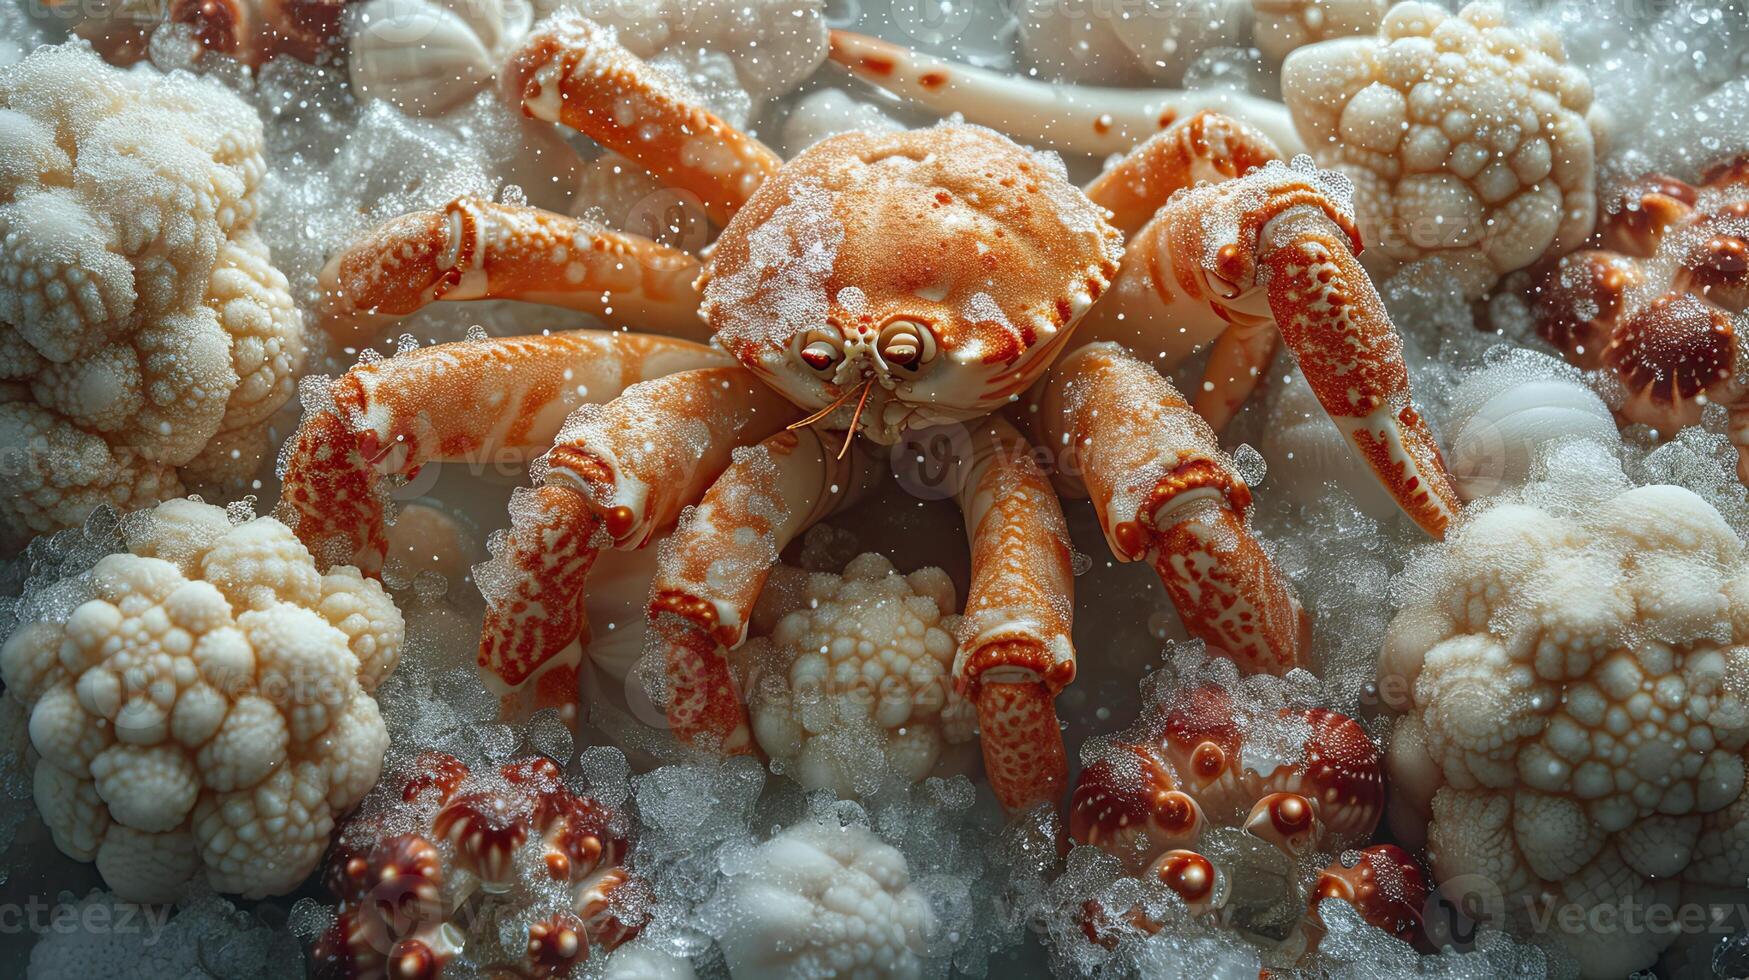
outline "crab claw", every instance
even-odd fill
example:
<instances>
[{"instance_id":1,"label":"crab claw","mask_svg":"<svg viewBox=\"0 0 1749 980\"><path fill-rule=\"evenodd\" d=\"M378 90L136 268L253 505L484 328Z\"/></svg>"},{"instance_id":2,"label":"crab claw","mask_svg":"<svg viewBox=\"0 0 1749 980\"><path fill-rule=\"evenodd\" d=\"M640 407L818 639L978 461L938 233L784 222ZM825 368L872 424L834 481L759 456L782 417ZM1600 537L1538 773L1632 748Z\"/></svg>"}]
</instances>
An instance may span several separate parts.
<instances>
[{"instance_id":1,"label":"crab claw","mask_svg":"<svg viewBox=\"0 0 1749 980\"><path fill-rule=\"evenodd\" d=\"M658 572L650 587L649 613L671 684L667 715L675 734L682 742L707 744L729 753L753 752L749 722L723 651L744 641L754 605L783 547L809 527L860 497L873 471L855 451L842 457L814 428L782 431L738 455L661 546Z\"/></svg>"},{"instance_id":2,"label":"crab claw","mask_svg":"<svg viewBox=\"0 0 1749 980\"><path fill-rule=\"evenodd\" d=\"M944 114L959 113L966 121L995 128L1020 141L1067 151L1096 154L1122 153L1180 119L1209 108L1247 121L1291 154L1305 149L1284 105L1228 91L1139 90L1058 85L935 58L871 37L834 29L830 35L829 57L859 78L904 99Z\"/></svg>"},{"instance_id":3,"label":"crab claw","mask_svg":"<svg viewBox=\"0 0 1749 980\"><path fill-rule=\"evenodd\" d=\"M1351 189L1340 176L1319 171L1303 155L1287 166L1275 160L1226 182L1181 187L1129 243L1120 276L1081 329L1090 340L1111 340L1158 353L1173 365L1212 341L1214 345L1195 407L1219 431L1254 388L1275 349L1274 333L1292 350L1320 403L1401 508L1427 532L1440 537L1457 511L1458 498L1428 427L1412 403L1402 343L1368 275L1355 258L1362 247L1351 211Z\"/></svg>"},{"instance_id":4,"label":"crab claw","mask_svg":"<svg viewBox=\"0 0 1749 980\"><path fill-rule=\"evenodd\" d=\"M1314 394L1402 510L1431 535L1440 538L1459 509L1458 498L1429 427L1413 404L1401 341L1367 273L1354 257L1360 247L1351 227L1331 219L1329 211L1303 207L1280 214L1264 226L1257 242L1260 279L1266 280L1269 304L1285 344L1292 350Z\"/></svg>"},{"instance_id":5,"label":"crab claw","mask_svg":"<svg viewBox=\"0 0 1749 980\"><path fill-rule=\"evenodd\" d=\"M1282 156L1280 151L1271 139L1252 126L1208 109L1176 122L1133 148L1085 188L1089 198L1112 213L1111 223L1129 237L1139 231L1175 191L1204 182L1214 182L1235 178Z\"/></svg>"},{"instance_id":6,"label":"crab claw","mask_svg":"<svg viewBox=\"0 0 1749 980\"><path fill-rule=\"evenodd\" d=\"M999 801L1011 812L1042 802L1058 803L1067 782L1067 759L1053 700L1075 675L1075 657L1070 637L1073 582L1067 529L1056 494L1039 468L1026 441L1006 421L992 415L972 434L969 454L957 460L950 475L971 541L972 574L954 667L957 690L976 706L987 776Z\"/></svg>"},{"instance_id":7,"label":"crab claw","mask_svg":"<svg viewBox=\"0 0 1749 980\"><path fill-rule=\"evenodd\" d=\"M498 203L465 195L440 208L413 212L393 218L329 260L317 280L323 294L319 321L330 334L348 343L367 343L386 325L441 300L519 299L585 311L611 322L705 342L709 336L697 314L699 296L692 285L700 270L699 261L686 253L642 237L611 230L591 222L530 207Z\"/></svg>"},{"instance_id":8,"label":"crab claw","mask_svg":"<svg viewBox=\"0 0 1749 980\"><path fill-rule=\"evenodd\" d=\"M1307 663L1310 625L1292 590L1245 520L1251 493L1221 453L1214 433L1164 377L1114 344L1097 342L1070 353L1055 367L1044 388L1035 417L1042 444L1063 447L1075 455L1066 471L1079 473L1080 485L1062 476L1058 481L1091 497L1114 556L1123 561L1150 558L1189 632L1225 652L1248 672L1282 673Z\"/></svg>"},{"instance_id":9,"label":"crab claw","mask_svg":"<svg viewBox=\"0 0 1749 980\"><path fill-rule=\"evenodd\" d=\"M512 571L509 582L501 583L490 576L480 579L489 596L477 662L485 677L499 682L502 718L522 718L546 707L559 710L563 721L574 727L582 647L588 643L588 628L582 602L586 580L598 553L596 536L602 524L583 497L567 486L545 485L534 489L531 500L519 511L513 509L511 531L504 541L502 558Z\"/></svg>"}]
</instances>

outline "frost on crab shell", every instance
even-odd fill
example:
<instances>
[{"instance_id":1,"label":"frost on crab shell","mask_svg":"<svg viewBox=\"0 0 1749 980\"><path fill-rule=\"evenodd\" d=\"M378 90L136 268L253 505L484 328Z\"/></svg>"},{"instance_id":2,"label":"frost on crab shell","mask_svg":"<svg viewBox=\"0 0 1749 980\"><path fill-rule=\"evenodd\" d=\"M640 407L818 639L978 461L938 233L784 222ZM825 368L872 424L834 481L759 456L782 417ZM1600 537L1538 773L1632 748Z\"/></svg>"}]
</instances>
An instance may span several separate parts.
<instances>
[{"instance_id":1,"label":"frost on crab shell","mask_svg":"<svg viewBox=\"0 0 1749 980\"><path fill-rule=\"evenodd\" d=\"M1506 926L1525 931L1540 914L1605 905L1625 913L1705 900L1710 891L1739 886L1749 872L1749 797L1742 792L1749 735L1749 656L1749 564L1742 541L1714 508L1689 490L1669 485L1630 486L1607 451L1570 442L1553 448L1547 472L1583 475L1582 486L1535 482L1476 511L1412 571L1380 661L1380 685L1402 709L1388 756L1395 830L1407 842L1425 841L1439 881L1477 874L1504 894ZM1667 930L1583 928L1551 934L1594 977L1649 966L1677 936Z\"/></svg>"},{"instance_id":2,"label":"frost on crab shell","mask_svg":"<svg viewBox=\"0 0 1749 980\"><path fill-rule=\"evenodd\" d=\"M912 784L933 773L946 752L972 742L976 721L974 709L953 690L952 669L957 623L953 584L939 568L927 568L902 576L884 556L865 553L847 564L842 575L810 573L781 587L769 582L761 604L787 609L769 634L749 641L733 655L748 673L748 706L754 737L775 768L810 789L828 789L842 798L871 795L891 776Z\"/></svg>"},{"instance_id":3,"label":"frost on crab shell","mask_svg":"<svg viewBox=\"0 0 1749 980\"><path fill-rule=\"evenodd\" d=\"M846 231L834 213L832 194L815 179L803 179L792 186L788 203L777 208L749 237L749 258L744 268L732 274L714 277L706 284L702 310L715 326L716 337L727 346L764 346L780 358L788 353L781 346L791 337L825 320L829 305L826 290Z\"/></svg>"}]
</instances>

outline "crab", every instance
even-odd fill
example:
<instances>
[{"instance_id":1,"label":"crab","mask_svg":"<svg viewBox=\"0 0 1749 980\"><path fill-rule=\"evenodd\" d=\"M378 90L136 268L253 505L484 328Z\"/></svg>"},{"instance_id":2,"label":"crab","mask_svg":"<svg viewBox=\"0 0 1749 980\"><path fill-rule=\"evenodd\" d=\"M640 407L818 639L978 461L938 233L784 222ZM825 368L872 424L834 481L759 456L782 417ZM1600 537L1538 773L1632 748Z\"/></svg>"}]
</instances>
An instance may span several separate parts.
<instances>
[{"instance_id":1,"label":"crab","mask_svg":"<svg viewBox=\"0 0 1749 980\"><path fill-rule=\"evenodd\" d=\"M627 920L623 897L642 886L624 865L630 846L617 827L624 820L606 805L569 789L557 764L542 755L506 762L494 772L473 773L461 760L440 752L427 752L414 759L395 799L386 808L348 821L330 855L324 880L339 906L339 915L312 948L313 975L325 978L389 977L428 980L442 976L450 960L465 952L492 975L523 977L567 976L597 948L611 950L637 935L643 923Z\"/></svg>"},{"instance_id":2,"label":"crab","mask_svg":"<svg viewBox=\"0 0 1749 980\"><path fill-rule=\"evenodd\" d=\"M600 548L639 549L667 528L648 607L668 685L667 719L681 741L729 752L755 751L725 650L744 641L751 609L780 551L808 526L853 502L878 474L866 445L891 446L933 430L954 446L942 478L964 514L973 566L954 666L956 688L976 706L987 773L998 798L1011 809L1061 797L1068 767L1052 699L1075 675L1071 553L1057 492L1089 496L1118 561L1151 560L1189 630L1252 671L1284 672L1307 659L1307 618L1246 519L1251 494L1199 410L1221 423L1250 391L1280 336L1296 354L1324 405L1408 516L1437 537L1459 507L1432 435L1412 404L1400 340L1355 253L1360 246L1341 182L1301 160L1286 165L1261 133L1216 115L1199 113L1149 140L1084 191L1070 184L1060 162L982 127L950 125L892 133L849 132L817 143L788 162L702 108L585 19L563 14L536 27L500 74L507 95L531 116L571 126L696 197L723 230L690 290L649 289L651 244L527 208L468 200L395 220L329 263L339 316L404 315L435 299L515 296L673 322L695 314L713 331L712 347L632 334L581 333L439 346L355 369L305 424L288 459L285 496L306 541L338 540L323 556L378 549L380 514L366 484L425 462L550 443L496 560L512 580L487 611L479 661L509 710L574 701L575 663L557 655L575 639L587 573ZM1148 361L1171 365L1211 340L1215 349L1194 409ZM1099 342L1070 343L1083 318ZM1033 447L1057 460L1048 475ZM555 432L559 411L583 403Z\"/></svg>"},{"instance_id":3,"label":"crab","mask_svg":"<svg viewBox=\"0 0 1749 980\"><path fill-rule=\"evenodd\" d=\"M1307 909L1294 934L1305 949L1321 937L1320 902L1333 898L1351 903L1365 920L1405 941L1415 937L1428 891L1424 872L1413 856L1395 845L1374 845L1351 851L1371 837L1384 811L1385 783L1379 753L1359 723L1328 708L1281 708L1271 720L1254 706L1242 705L1224 685L1211 681L1163 696L1150 696L1135 727L1115 737L1095 740L1082 751L1085 763L1070 802L1068 828L1073 842L1097 847L1117 858L1129 872L1157 881L1182 900L1192 916L1224 918L1234 889L1230 874L1200 848L1213 828L1237 828L1274 846L1291 863L1318 852L1340 854L1323 867L1305 894ZM1096 942L1111 942L1112 911L1124 913L1117 920L1151 934L1162 926L1140 907L1127 910L1085 908L1084 932ZM1292 735L1300 757L1258 770L1248 742L1282 737L1283 731L1266 732L1273 725Z\"/></svg>"},{"instance_id":4,"label":"crab","mask_svg":"<svg viewBox=\"0 0 1749 980\"><path fill-rule=\"evenodd\" d=\"M1738 477L1749 483L1749 351L1742 342L1749 302L1749 156L1710 167L1696 186L1663 174L1649 174L1626 187L1606 209L1598 231L1598 246L1543 264L1533 279L1532 308L1538 333L1576 365L1614 380L1619 397L1614 407L1621 422L1646 424L1666 436L1700 421L1704 407L1713 403L1729 410L1729 437L1738 450Z\"/></svg>"}]
</instances>

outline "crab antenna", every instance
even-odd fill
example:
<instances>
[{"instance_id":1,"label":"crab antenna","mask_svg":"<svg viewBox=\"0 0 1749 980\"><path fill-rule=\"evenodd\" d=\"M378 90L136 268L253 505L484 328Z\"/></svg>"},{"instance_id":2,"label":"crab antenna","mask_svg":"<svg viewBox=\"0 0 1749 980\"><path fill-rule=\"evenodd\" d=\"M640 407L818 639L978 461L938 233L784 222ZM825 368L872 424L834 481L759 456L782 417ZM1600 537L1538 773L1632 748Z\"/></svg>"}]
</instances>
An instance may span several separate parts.
<instances>
[{"instance_id":1,"label":"crab antenna","mask_svg":"<svg viewBox=\"0 0 1749 980\"><path fill-rule=\"evenodd\" d=\"M863 386L862 394L855 409L843 443L836 458L842 460L857 434L860 415L871 392L874 379L870 378Z\"/></svg>"},{"instance_id":2,"label":"crab antenna","mask_svg":"<svg viewBox=\"0 0 1749 980\"><path fill-rule=\"evenodd\" d=\"M823 418L839 407L853 395L856 389L849 389L842 394L834 401L805 418L793 423L786 427L786 431L802 428L812 424Z\"/></svg>"}]
</instances>

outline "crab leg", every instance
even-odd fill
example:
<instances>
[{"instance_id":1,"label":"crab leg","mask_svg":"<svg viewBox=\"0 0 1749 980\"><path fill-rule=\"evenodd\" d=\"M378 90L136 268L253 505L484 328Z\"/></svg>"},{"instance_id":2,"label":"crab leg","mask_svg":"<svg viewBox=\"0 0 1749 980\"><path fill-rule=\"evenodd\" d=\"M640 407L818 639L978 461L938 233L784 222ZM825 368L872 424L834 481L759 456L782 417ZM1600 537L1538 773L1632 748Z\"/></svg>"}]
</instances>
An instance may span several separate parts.
<instances>
[{"instance_id":1,"label":"crab leg","mask_svg":"<svg viewBox=\"0 0 1749 980\"><path fill-rule=\"evenodd\" d=\"M609 30L578 15L558 15L541 22L511 57L501 75L505 98L531 117L563 124L632 159L674 187L697 195L710 219L722 226L782 161L775 153L696 103L694 96L623 48Z\"/></svg>"},{"instance_id":2,"label":"crab leg","mask_svg":"<svg viewBox=\"0 0 1749 980\"><path fill-rule=\"evenodd\" d=\"M1305 151L1284 105L1232 92L1129 89L1054 85L935 58L877 39L836 29L830 35L829 57L862 79L897 96L945 114L959 112L967 121L993 127L1020 141L1071 152L1106 154L1127 152L1139 142L1176 121L1204 109L1213 109L1249 121L1290 155Z\"/></svg>"},{"instance_id":3,"label":"crab leg","mask_svg":"<svg viewBox=\"0 0 1749 980\"><path fill-rule=\"evenodd\" d=\"M1293 351L1314 395L1404 511L1430 535L1441 538L1460 505L1432 432L1413 404L1401 341L1368 274L1354 256L1354 243L1323 213L1302 207L1282 214L1265 226L1258 242L1260 278L1266 280L1269 303L1284 343Z\"/></svg>"},{"instance_id":4,"label":"crab leg","mask_svg":"<svg viewBox=\"0 0 1749 980\"><path fill-rule=\"evenodd\" d=\"M1176 191L1203 182L1217 182L1237 177L1282 155L1270 138L1253 127L1215 111L1203 110L1175 123L1136 146L1097 176L1085 189L1089 198L1112 213L1111 223L1127 236L1135 235Z\"/></svg>"},{"instance_id":5,"label":"crab leg","mask_svg":"<svg viewBox=\"0 0 1749 980\"><path fill-rule=\"evenodd\" d=\"M793 406L738 367L716 367L675 373L627 388L609 403L585 405L566 420L551 451L536 464L537 486L532 495L512 502L512 528L493 566L481 570L481 584L489 599L477 658L487 685L499 694L504 716L517 717L546 706L574 712L582 647L574 642L584 633L583 600L587 575L600 548L639 549L703 494L730 463L733 451L778 431L795 416Z\"/></svg>"},{"instance_id":6,"label":"crab leg","mask_svg":"<svg viewBox=\"0 0 1749 980\"><path fill-rule=\"evenodd\" d=\"M692 285L700 270L699 261L687 253L638 236L614 231L588 221L535 208L464 196L441 208L414 212L390 220L329 261L318 278L323 294L320 317L323 328L338 339L367 344L383 326L439 300L517 299L586 311L614 323L705 342L709 333L696 313L700 297Z\"/></svg>"},{"instance_id":7,"label":"crab leg","mask_svg":"<svg viewBox=\"0 0 1749 980\"><path fill-rule=\"evenodd\" d=\"M1088 344L1063 358L1046 381L1035 417L1040 443L1071 453L1064 470L1081 475L1082 488L1091 498L1114 556L1123 561L1150 558L1189 632L1225 652L1246 671L1279 674L1308 663L1310 625L1291 588L1253 532L1245 516L1252 494L1222 456L1214 432L1162 375L1111 343Z\"/></svg>"},{"instance_id":8,"label":"crab leg","mask_svg":"<svg viewBox=\"0 0 1749 980\"><path fill-rule=\"evenodd\" d=\"M738 456L661 547L658 573L651 586L649 612L664 657L671 688L667 714L676 735L682 742L707 744L733 754L752 751L748 719L723 651L743 642L754 605L782 549L802 531L859 498L873 472L856 452L840 458L838 445L829 445L814 428L781 432Z\"/></svg>"},{"instance_id":9,"label":"crab leg","mask_svg":"<svg viewBox=\"0 0 1749 980\"><path fill-rule=\"evenodd\" d=\"M1254 128L1207 109L1175 124L1136 147L1087 186L1087 196L1113 213L1112 222L1128 236L1134 236L1177 191L1196 185L1234 179L1281 156L1273 143ZM1279 336L1270 317L1230 309L1212 350L1194 407L1219 432L1249 397L1278 348ZM1148 268L1150 241L1140 241L1130 259Z\"/></svg>"},{"instance_id":10,"label":"crab leg","mask_svg":"<svg viewBox=\"0 0 1749 980\"><path fill-rule=\"evenodd\" d=\"M1350 214L1306 160L1293 165L1271 164L1237 179L1190 189L1172 197L1130 242L1118 280L1082 326L1084 338L1121 341L1134 349L1162 351L1173 364L1210 339L1220 338L1197 403L1213 423L1224 422L1266 368L1274 345L1257 339L1255 331L1270 322L1296 358L1319 401L1400 507L1428 533L1439 537L1457 510L1457 497L1429 429L1413 405L1401 341L1370 278L1355 257L1361 245Z\"/></svg>"},{"instance_id":11,"label":"crab leg","mask_svg":"<svg viewBox=\"0 0 1749 980\"><path fill-rule=\"evenodd\" d=\"M522 463L550 444L563 419L579 404L611 398L631 383L685 369L727 363L725 356L700 345L676 339L603 331L578 331L544 336L489 339L435 345L355 367L330 385L323 407L311 407L281 460L282 493L277 511L323 565L355 563L371 575L380 571L387 549L382 482L384 475L412 476L424 463L439 461L481 466Z\"/></svg>"},{"instance_id":12,"label":"crab leg","mask_svg":"<svg viewBox=\"0 0 1749 980\"><path fill-rule=\"evenodd\" d=\"M1071 639L1073 582L1069 538L1056 494L1034 459L1029 445L1006 421L992 415L973 433L970 455L958 461L953 477L971 545L972 573L954 668L957 688L976 705L987 775L998 799L1010 811L1060 799L1067 782L1066 755L1054 705L1055 696L1075 677L1075 657Z\"/></svg>"}]
</instances>

